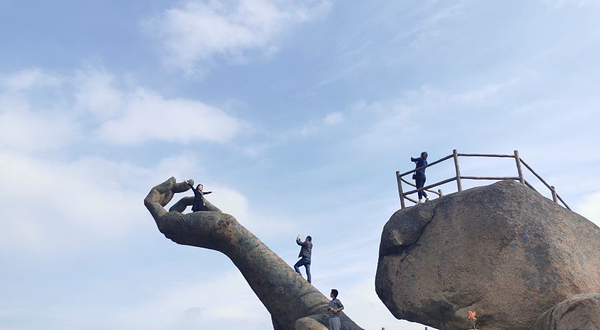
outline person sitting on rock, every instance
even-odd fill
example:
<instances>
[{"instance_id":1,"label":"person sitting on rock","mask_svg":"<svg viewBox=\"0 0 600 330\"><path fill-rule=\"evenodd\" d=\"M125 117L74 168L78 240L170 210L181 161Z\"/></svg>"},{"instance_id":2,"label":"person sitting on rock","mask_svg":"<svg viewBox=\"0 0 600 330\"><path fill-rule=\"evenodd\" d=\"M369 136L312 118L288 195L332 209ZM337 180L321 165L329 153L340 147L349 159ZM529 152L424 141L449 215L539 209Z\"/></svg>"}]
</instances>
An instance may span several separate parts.
<instances>
[{"instance_id":1,"label":"person sitting on rock","mask_svg":"<svg viewBox=\"0 0 600 330\"><path fill-rule=\"evenodd\" d=\"M297 256L301 258L294 266L295 271L299 274L301 274L299 267L304 266L306 270L307 280L311 284L311 273L310 268L311 260L312 246L313 248L312 240L312 236L307 236L305 241L303 243L298 234L297 240L296 238L296 243L301 246L300 254Z\"/></svg>"},{"instance_id":2,"label":"person sitting on rock","mask_svg":"<svg viewBox=\"0 0 600 330\"><path fill-rule=\"evenodd\" d=\"M212 191L203 192L203 185L199 183L195 189L194 188L190 182L186 180L187 181L183 181L190 187L194 194L194 201L192 205L192 211L195 212L201 211L205 211L209 210L206 207L204 200L203 195L212 193Z\"/></svg>"},{"instance_id":3,"label":"person sitting on rock","mask_svg":"<svg viewBox=\"0 0 600 330\"><path fill-rule=\"evenodd\" d=\"M423 188L426 181L425 168L417 170L413 176L413 179L415 179L415 184L417 189ZM428 156L427 152L424 151L419 158L415 158L411 157L411 161L416 163L416 168L424 167L428 164L426 160ZM425 197L426 201L430 201L425 190L419 190L418 193L418 203L422 203L422 198Z\"/></svg>"}]
</instances>

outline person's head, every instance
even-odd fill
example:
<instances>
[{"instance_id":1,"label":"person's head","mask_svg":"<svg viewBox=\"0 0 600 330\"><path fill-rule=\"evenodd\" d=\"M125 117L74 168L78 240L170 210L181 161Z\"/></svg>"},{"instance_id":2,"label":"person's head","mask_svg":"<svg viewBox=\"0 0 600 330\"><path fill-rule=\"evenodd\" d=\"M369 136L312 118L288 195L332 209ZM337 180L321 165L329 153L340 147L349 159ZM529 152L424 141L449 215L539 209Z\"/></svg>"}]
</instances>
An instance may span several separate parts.
<instances>
[{"instance_id":1,"label":"person's head","mask_svg":"<svg viewBox=\"0 0 600 330\"><path fill-rule=\"evenodd\" d=\"M312 237L311 236L307 236L306 239L306 240L311 242L312 241Z\"/></svg>"},{"instance_id":2,"label":"person's head","mask_svg":"<svg viewBox=\"0 0 600 330\"><path fill-rule=\"evenodd\" d=\"M427 159L428 155L427 152L423 151L421 154L421 158L426 159Z\"/></svg>"},{"instance_id":3,"label":"person's head","mask_svg":"<svg viewBox=\"0 0 600 330\"><path fill-rule=\"evenodd\" d=\"M202 184L198 184L196 188L198 191L202 191L203 189L203 185Z\"/></svg>"},{"instance_id":4,"label":"person's head","mask_svg":"<svg viewBox=\"0 0 600 330\"><path fill-rule=\"evenodd\" d=\"M334 289L332 289L330 295L331 298L334 299L332 298L337 298L338 294L338 290Z\"/></svg>"}]
</instances>

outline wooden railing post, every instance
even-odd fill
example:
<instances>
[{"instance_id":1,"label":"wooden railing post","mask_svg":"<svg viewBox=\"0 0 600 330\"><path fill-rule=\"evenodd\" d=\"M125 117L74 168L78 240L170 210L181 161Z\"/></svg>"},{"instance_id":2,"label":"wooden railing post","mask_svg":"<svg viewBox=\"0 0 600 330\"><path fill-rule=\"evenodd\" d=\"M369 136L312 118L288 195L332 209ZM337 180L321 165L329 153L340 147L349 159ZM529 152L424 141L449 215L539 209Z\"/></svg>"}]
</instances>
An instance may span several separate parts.
<instances>
[{"instance_id":1,"label":"wooden railing post","mask_svg":"<svg viewBox=\"0 0 600 330\"><path fill-rule=\"evenodd\" d=\"M396 171L396 175L398 187L398 190L400 199L401 209L404 209L405 207L404 194L403 195L402 183L399 171Z\"/></svg>"},{"instance_id":2,"label":"wooden railing post","mask_svg":"<svg viewBox=\"0 0 600 330\"><path fill-rule=\"evenodd\" d=\"M514 150L514 155L516 163L518 174L519 180L521 184L525 184L522 170L520 157L519 154L518 150Z\"/></svg>"},{"instance_id":3,"label":"wooden railing post","mask_svg":"<svg viewBox=\"0 0 600 330\"><path fill-rule=\"evenodd\" d=\"M453 150L453 155L455 167L456 177L457 183L457 187L459 192L462 191L461 177L459 165L458 160L458 153L456 149Z\"/></svg>"},{"instance_id":4,"label":"wooden railing post","mask_svg":"<svg viewBox=\"0 0 600 330\"><path fill-rule=\"evenodd\" d=\"M554 186L550 186L551 188L552 197L554 202L557 203L558 203L558 200L556 191Z\"/></svg>"}]
</instances>

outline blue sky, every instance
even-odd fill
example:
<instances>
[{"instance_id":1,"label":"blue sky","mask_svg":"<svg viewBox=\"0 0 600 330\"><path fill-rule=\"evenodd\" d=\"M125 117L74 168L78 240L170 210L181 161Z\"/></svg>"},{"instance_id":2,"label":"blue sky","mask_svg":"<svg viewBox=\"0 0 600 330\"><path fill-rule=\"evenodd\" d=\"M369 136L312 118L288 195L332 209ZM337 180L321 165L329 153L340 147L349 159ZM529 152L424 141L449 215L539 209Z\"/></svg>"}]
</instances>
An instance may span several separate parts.
<instances>
[{"instance_id":1,"label":"blue sky","mask_svg":"<svg viewBox=\"0 0 600 330\"><path fill-rule=\"evenodd\" d=\"M152 186L170 177L194 179L215 192L209 199L252 231L291 265L297 260L296 234L314 236L313 282L323 293L337 287L348 314L366 329L423 329L420 325L395 320L373 293L380 229L399 206L394 171L411 169L409 158L427 149L432 160L446 156L454 149L464 152L512 153L514 149L550 183L575 211L600 224L600 134L597 127L600 120L600 32L598 28L599 0L457 1L388 1L348 2L321 0L157 1L0 1L0 199L2 203L0 218L0 330L50 329L264 329L270 326L269 316L230 261L220 253L172 244L159 233L141 201ZM514 175L514 164L469 159L462 162L463 174ZM448 166L428 170L429 183L453 176ZM455 188L449 185L442 188L449 193Z\"/></svg>"}]
</instances>

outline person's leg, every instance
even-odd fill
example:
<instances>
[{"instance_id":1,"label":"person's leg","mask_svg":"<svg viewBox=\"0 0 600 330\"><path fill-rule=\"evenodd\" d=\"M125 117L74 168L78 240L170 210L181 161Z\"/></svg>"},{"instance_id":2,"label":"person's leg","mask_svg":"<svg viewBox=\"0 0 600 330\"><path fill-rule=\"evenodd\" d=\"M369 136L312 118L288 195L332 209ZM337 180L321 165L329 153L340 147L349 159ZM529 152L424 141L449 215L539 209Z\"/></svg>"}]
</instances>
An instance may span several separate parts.
<instances>
[{"instance_id":1,"label":"person's leg","mask_svg":"<svg viewBox=\"0 0 600 330\"><path fill-rule=\"evenodd\" d=\"M329 319L334 321L332 323L333 327L332 330L341 330L341 318L339 317L334 317L334 318Z\"/></svg>"},{"instance_id":2,"label":"person's leg","mask_svg":"<svg viewBox=\"0 0 600 330\"><path fill-rule=\"evenodd\" d=\"M426 191L424 190L423 189L422 194L428 201L428 196ZM423 187L425 185L426 179L424 176L422 180L421 187Z\"/></svg>"},{"instance_id":3,"label":"person's leg","mask_svg":"<svg viewBox=\"0 0 600 330\"><path fill-rule=\"evenodd\" d=\"M299 274L301 274L299 267L301 267L303 264L303 259L300 259L294 266L295 271Z\"/></svg>"},{"instance_id":4,"label":"person's leg","mask_svg":"<svg viewBox=\"0 0 600 330\"><path fill-rule=\"evenodd\" d=\"M416 179L416 188L419 189L423 187L424 186L424 182L422 178L419 176L417 176ZM424 191L418 191L418 199L421 200L423 196Z\"/></svg>"},{"instance_id":5,"label":"person's leg","mask_svg":"<svg viewBox=\"0 0 600 330\"><path fill-rule=\"evenodd\" d=\"M335 318L329 318L329 330L334 330L334 323L333 319Z\"/></svg>"},{"instance_id":6,"label":"person's leg","mask_svg":"<svg viewBox=\"0 0 600 330\"><path fill-rule=\"evenodd\" d=\"M306 262L305 267L307 276L307 280L310 284L311 282L311 272L310 267L311 265L310 258L307 263Z\"/></svg>"}]
</instances>

